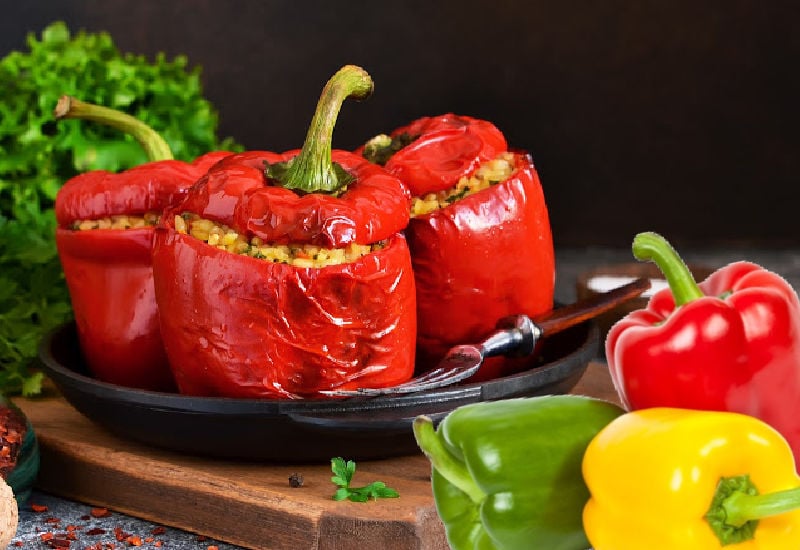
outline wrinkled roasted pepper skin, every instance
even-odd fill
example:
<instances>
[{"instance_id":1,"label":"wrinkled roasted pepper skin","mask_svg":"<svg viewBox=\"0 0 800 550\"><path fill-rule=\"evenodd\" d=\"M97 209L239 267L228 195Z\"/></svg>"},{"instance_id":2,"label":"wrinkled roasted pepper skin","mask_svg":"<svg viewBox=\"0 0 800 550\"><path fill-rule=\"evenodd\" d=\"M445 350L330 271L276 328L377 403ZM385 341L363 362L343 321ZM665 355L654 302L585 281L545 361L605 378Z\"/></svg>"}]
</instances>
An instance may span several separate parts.
<instances>
[{"instance_id":1,"label":"wrinkled roasted pepper skin","mask_svg":"<svg viewBox=\"0 0 800 550\"><path fill-rule=\"evenodd\" d=\"M449 113L443 115L420 118L407 125L394 130L390 135L394 137L405 135L414 138L413 142L394 154L385 164L386 170L397 176L407 185L414 197L451 188L463 176L467 176L476 170L481 163L492 159L508 149L504 134L491 122L471 117Z\"/></svg>"},{"instance_id":2,"label":"wrinkled roasted pepper skin","mask_svg":"<svg viewBox=\"0 0 800 550\"><path fill-rule=\"evenodd\" d=\"M735 413L668 408L653 408L633 412L617 418L601 431L587 448L583 463L583 474L592 496L585 508L583 519L590 543L595 550L715 550L723 546L705 519L720 479L748 474L760 495L800 487L792 455L784 439L773 429L755 418ZM725 547L740 550L774 550L800 547L800 511L795 510L759 520L753 538Z\"/></svg>"},{"instance_id":3,"label":"wrinkled roasted pepper skin","mask_svg":"<svg viewBox=\"0 0 800 550\"><path fill-rule=\"evenodd\" d=\"M154 228L78 230L71 229L72 222L121 215L142 215L149 212L159 212L184 195L186 191L210 166L231 153L215 152L200 157L193 163L170 160L148 163L117 174L101 171L86 172L68 181L59 191L55 203L57 221L56 244L70 294L82 353L92 373L100 380L124 386L155 390L170 390L175 388L160 334L153 284L151 250Z\"/></svg>"},{"instance_id":4,"label":"wrinkled roasted pepper skin","mask_svg":"<svg viewBox=\"0 0 800 550\"><path fill-rule=\"evenodd\" d=\"M736 262L717 271L698 286L705 295L676 308L674 296L669 288L653 295L646 309L635 311L612 327L605 342L610 373L621 399L627 408L674 407L739 412L760 418L778 430L789 442L796 456L800 456L800 419L796 405L800 400L800 303L793 288L780 276L749 262Z\"/></svg>"},{"instance_id":5,"label":"wrinkled roasted pepper skin","mask_svg":"<svg viewBox=\"0 0 800 550\"><path fill-rule=\"evenodd\" d=\"M486 402L460 407L447 415L433 435L443 447L436 450L414 426L418 442L433 464L432 488L437 510L445 526L448 541L452 550L525 550L541 548L551 550L586 550L588 544L582 525L582 511L590 496L581 476L581 463L586 446L601 429L624 412L620 407L607 402L577 395L559 395ZM447 465L436 466L444 453L464 471L472 486L472 496L451 480Z\"/></svg>"},{"instance_id":6,"label":"wrinkled roasted pepper skin","mask_svg":"<svg viewBox=\"0 0 800 550\"><path fill-rule=\"evenodd\" d=\"M345 193L339 196L317 193L300 194L276 185L269 185L264 176L264 163L273 164L290 160L299 154L298 149L282 153L253 151L232 155L220 162L186 198L181 208L221 222L245 232L254 234L271 243L305 243L328 247L340 247L351 243L370 244L389 237L406 226L409 218L409 196L407 190L398 179L382 169L347 151L335 150L332 154L333 162L339 164L356 176L357 183L348 187Z\"/></svg>"},{"instance_id":7,"label":"wrinkled roasted pepper skin","mask_svg":"<svg viewBox=\"0 0 800 550\"><path fill-rule=\"evenodd\" d=\"M555 283L555 265L552 235L543 190L530 156L516 153L516 170L509 179L454 202L446 207L411 219L406 234L409 242L417 285L418 329L418 362L425 367L435 365L452 346L469 342L478 342L494 329L498 320L509 315L522 313L535 317L552 309ZM484 380L507 374L519 366L517 362L499 356L487 360L473 380Z\"/></svg>"},{"instance_id":8,"label":"wrinkled roasted pepper skin","mask_svg":"<svg viewBox=\"0 0 800 550\"><path fill-rule=\"evenodd\" d=\"M445 208L412 218L406 231L417 281L418 327L417 358L419 371L434 367L453 345L479 341L493 330L500 319L509 315L523 313L535 317L552 309L555 279L554 252L549 218L540 181L529 155L515 154L517 170L508 180L454 202ZM461 177L470 176L480 165L509 150L501 130L488 121L448 113L444 115L422 118L393 131L390 135L400 148L384 163L387 171L399 177L415 197L454 188ZM485 362L471 381L492 379L527 366L526 361L494 356ZM357 151L369 158L378 158L370 149L374 140Z\"/></svg>"},{"instance_id":9,"label":"wrinkled roasted pepper skin","mask_svg":"<svg viewBox=\"0 0 800 550\"><path fill-rule=\"evenodd\" d=\"M251 152L233 156L218 164L192 188L185 201L165 215L156 235L153 253L156 298L162 312L161 327L170 361L180 392L193 395L262 398L313 398L332 388L382 387L408 380L413 372L416 323L414 282L407 243L399 232L408 219L408 195L400 181L352 153L333 151L332 159L357 178L340 197L311 193L301 195L270 184L263 173L264 161L271 163L293 157L294 153ZM354 241L362 245L386 240L386 246L352 263L316 268L302 268L229 253L174 230L174 215L191 212L270 242L310 243L339 247Z\"/></svg>"}]
</instances>

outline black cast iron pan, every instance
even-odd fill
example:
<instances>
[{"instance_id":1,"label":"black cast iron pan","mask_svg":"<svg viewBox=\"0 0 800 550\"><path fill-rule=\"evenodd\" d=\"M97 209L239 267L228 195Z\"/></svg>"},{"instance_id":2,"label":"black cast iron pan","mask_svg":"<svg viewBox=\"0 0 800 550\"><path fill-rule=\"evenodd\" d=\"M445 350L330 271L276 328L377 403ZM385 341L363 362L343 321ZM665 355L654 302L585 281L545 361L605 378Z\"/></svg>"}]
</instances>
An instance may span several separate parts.
<instances>
[{"instance_id":1,"label":"black cast iron pan","mask_svg":"<svg viewBox=\"0 0 800 550\"><path fill-rule=\"evenodd\" d=\"M99 381L91 376L82 358L74 323L65 324L48 335L41 344L39 356L44 370L70 404L87 417L118 436L161 448L194 455L282 462L326 462L336 455L355 460L377 459L418 453L410 424L417 415L424 414L438 421L456 407L470 403L514 397L567 393L578 381L598 349L599 331L591 320L547 338L526 371L486 382L458 385L422 393L363 399L294 401L195 397L127 388Z\"/></svg>"}]
</instances>

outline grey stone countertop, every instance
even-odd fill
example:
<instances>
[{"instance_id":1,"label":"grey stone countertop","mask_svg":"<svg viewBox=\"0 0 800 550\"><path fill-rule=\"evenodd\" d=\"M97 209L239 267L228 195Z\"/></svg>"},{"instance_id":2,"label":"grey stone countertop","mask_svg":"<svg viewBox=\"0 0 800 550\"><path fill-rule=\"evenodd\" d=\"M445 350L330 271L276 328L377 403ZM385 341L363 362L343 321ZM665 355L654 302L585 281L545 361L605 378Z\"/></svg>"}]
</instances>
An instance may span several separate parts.
<instances>
[{"instance_id":1,"label":"grey stone countertop","mask_svg":"<svg viewBox=\"0 0 800 550\"><path fill-rule=\"evenodd\" d=\"M196 534L135 518L110 510L72 501L38 491L34 491L28 503L21 507L18 530L8 549L50 549L55 548L87 550L111 550L138 547L143 549L186 550L232 550L240 547L227 544Z\"/></svg>"},{"instance_id":2,"label":"grey stone countertop","mask_svg":"<svg viewBox=\"0 0 800 550\"><path fill-rule=\"evenodd\" d=\"M35 490L29 503L20 510L20 522L17 534L9 548L36 549L66 547L58 546L68 533L76 533L68 548L107 550L138 546L144 549L165 548L180 550L231 550L239 547L212 540L195 533L191 533L127 516L113 511L93 510L91 505L67 500ZM781 275L789 281L796 290L800 289L800 250L788 249L773 250L733 248L722 250L699 250L682 252L683 259L688 263L716 269L730 262L745 259L756 263ZM575 300L577 279L582 272L601 266L635 262L630 250L597 248L563 249L557 252L556 299L562 303L569 303ZM47 510L34 511L30 504L42 505ZM54 534L50 541L47 533Z\"/></svg>"}]
</instances>

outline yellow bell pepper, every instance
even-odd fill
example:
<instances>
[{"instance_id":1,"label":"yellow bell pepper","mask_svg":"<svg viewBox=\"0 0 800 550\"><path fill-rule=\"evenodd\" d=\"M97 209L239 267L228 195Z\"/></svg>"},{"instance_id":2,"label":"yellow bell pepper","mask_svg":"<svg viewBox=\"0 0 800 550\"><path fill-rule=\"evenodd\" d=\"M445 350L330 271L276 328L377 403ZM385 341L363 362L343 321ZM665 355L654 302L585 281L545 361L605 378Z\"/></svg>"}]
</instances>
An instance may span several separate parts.
<instances>
[{"instance_id":1,"label":"yellow bell pepper","mask_svg":"<svg viewBox=\"0 0 800 550\"><path fill-rule=\"evenodd\" d=\"M713 550L725 547L737 550L800 549L800 477L796 474L794 458L786 440L776 431L758 419L736 413L663 408L651 408L625 414L611 422L589 444L583 460L583 476L592 496L583 511L584 528L594 550Z\"/></svg>"}]
</instances>

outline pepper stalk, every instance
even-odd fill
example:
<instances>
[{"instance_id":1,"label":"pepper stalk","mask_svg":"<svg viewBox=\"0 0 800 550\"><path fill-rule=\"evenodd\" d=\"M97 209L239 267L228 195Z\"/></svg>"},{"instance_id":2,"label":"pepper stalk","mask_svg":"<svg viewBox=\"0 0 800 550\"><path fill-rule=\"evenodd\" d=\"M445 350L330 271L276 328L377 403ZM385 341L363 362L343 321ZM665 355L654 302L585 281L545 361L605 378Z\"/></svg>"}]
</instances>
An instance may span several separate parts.
<instances>
[{"instance_id":1,"label":"pepper stalk","mask_svg":"<svg viewBox=\"0 0 800 550\"><path fill-rule=\"evenodd\" d=\"M54 111L54 116L58 119L81 119L100 123L109 126L132 136L143 148L150 162L169 160L173 160L173 154L167 142L153 129L143 122L132 116L122 112L102 106L81 101L68 95L60 96Z\"/></svg>"},{"instance_id":2,"label":"pepper stalk","mask_svg":"<svg viewBox=\"0 0 800 550\"><path fill-rule=\"evenodd\" d=\"M305 193L323 192L333 194L339 192L354 179L339 165L332 162L332 135L343 101L348 98L365 99L371 95L374 85L370 75L362 68L351 64L343 67L332 76L324 87L300 153L290 161L268 165L265 172L266 176L282 187Z\"/></svg>"},{"instance_id":3,"label":"pepper stalk","mask_svg":"<svg viewBox=\"0 0 800 550\"><path fill-rule=\"evenodd\" d=\"M437 436L431 418L424 416L418 416L413 423L413 431L419 447L428 458L435 469L446 479L456 487L465 493L474 503L478 504L487 497L476 483L464 465L455 459Z\"/></svg>"},{"instance_id":4,"label":"pepper stalk","mask_svg":"<svg viewBox=\"0 0 800 550\"><path fill-rule=\"evenodd\" d=\"M725 477L720 479L709 509L705 516L706 520L723 546L742 542L753 539L760 519L792 511L800 508L800 488L758 495L758 490L747 475L741 476Z\"/></svg>"},{"instance_id":5,"label":"pepper stalk","mask_svg":"<svg viewBox=\"0 0 800 550\"><path fill-rule=\"evenodd\" d=\"M644 232L636 235L632 246L633 254L638 261L653 261L663 273L674 297L676 307L704 296L687 266L667 240L657 233L651 232Z\"/></svg>"}]
</instances>

